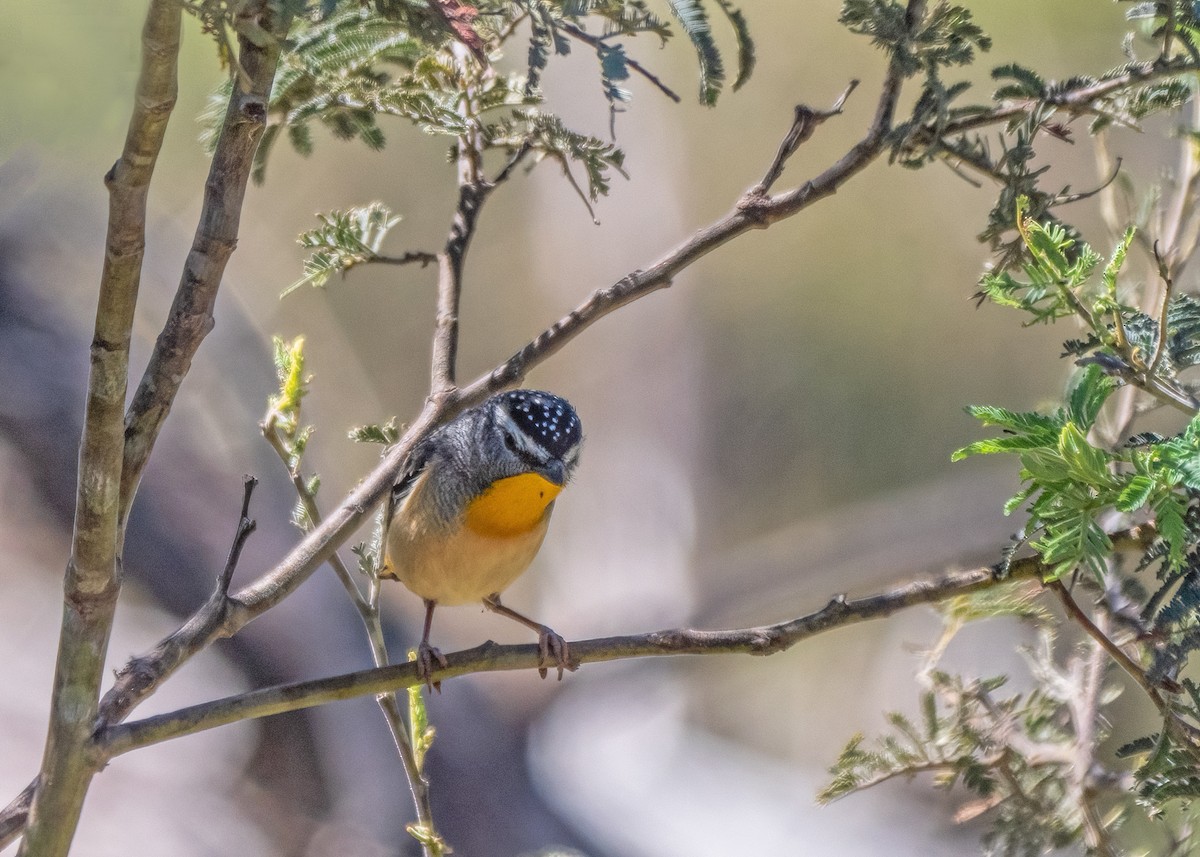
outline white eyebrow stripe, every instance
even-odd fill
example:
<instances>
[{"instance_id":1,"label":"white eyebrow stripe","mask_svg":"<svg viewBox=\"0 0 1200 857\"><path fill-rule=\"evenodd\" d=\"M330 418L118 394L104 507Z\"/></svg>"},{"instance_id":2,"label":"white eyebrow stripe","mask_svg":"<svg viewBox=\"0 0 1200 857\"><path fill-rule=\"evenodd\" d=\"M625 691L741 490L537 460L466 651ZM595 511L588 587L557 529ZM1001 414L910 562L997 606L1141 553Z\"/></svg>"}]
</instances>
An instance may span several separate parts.
<instances>
[{"instance_id":1,"label":"white eyebrow stripe","mask_svg":"<svg viewBox=\"0 0 1200 857\"><path fill-rule=\"evenodd\" d=\"M526 433L512 418L505 410L499 409L501 428L505 430L515 438L520 448L540 461L544 462L549 459L549 455L545 449L536 439L529 437Z\"/></svg>"}]
</instances>

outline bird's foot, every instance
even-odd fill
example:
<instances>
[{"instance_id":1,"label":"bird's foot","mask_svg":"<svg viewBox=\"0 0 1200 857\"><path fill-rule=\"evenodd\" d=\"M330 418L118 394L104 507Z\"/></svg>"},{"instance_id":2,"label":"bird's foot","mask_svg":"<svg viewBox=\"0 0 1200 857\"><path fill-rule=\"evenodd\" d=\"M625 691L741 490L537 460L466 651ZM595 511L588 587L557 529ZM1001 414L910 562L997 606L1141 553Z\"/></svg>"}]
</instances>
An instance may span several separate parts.
<instances>
[{"instance_id":1,"label":"bird's foot","mask_svg":"<svg viewBox=\"0 0 1200 857\"><path fill-rule=\"evenodd\" d=\"M562 680L564 670L574 671L576 667L570 663L570 655L569 646L566 640L547 626L542 625L538 630L539 664L538 673L543 679L547 677L549 665L557 668L558 680Z\"/></svg>"},{"instance_id":2,"label":"bird's foot","mask_svg":"<svg viewBox=\"0 0 1200 857\"><path fill-rule=\"evenodd\" d=\"M423 640L418 647L416 661L419 676L423 679L429 691L436 690L439 694L441 690L441 681L435 682L431 678L436 664L443 668L449 667L448 660L439 649L430 645L427 640Z\"/></svg>"}]
</instances>

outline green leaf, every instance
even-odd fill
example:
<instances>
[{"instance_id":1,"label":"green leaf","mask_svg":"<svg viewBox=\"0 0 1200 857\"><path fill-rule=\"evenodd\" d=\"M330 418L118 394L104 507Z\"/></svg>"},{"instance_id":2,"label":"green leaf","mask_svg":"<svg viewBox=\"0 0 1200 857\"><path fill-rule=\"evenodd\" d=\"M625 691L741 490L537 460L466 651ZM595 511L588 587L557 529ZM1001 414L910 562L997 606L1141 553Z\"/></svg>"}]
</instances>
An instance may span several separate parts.
<instances>
[{"instance_id":1,"label":"green leaf","mask_svg":"<svg viewBox=\"0 0 1200 857\"><path fill-rule=\"evenodd\" d=\"M1116 381L1107 375L1098 365L1092 363L1073 375L1067 394L1067 415L1069 420L1086 431L1091 429L1104 403L1116 388Z\"/></svg>"},{"instance_id":2,"label":"green leaf","mask_svg":"<svg viewBox=\"0 0 1200 857\"><path fill-rule=\"evenodd\" d=\"M707 106L715 105L725 80L725 71L723 62L712 35L708 17L699 0L668 0L671 10L696 50L700 67L700 102Z\"/></svg>"},{"instance_id":3,"label":"green leaf","mask_svg":"<svg viewBox=\"0 0 1200 857\"><path fill-rule=\"evenodd\" d=\"M350 439L358 443L374 443L387 446L396 443L400 434L397 417L393 416L385 424L369 424L352 428L347 432Z\"/></svg>"},{"instance_id":4,"label":"green leaf","mask_svg":"<svg viewBox=\"0 0 1200 857\"><path fill-rule=\"evenodd\" d=\"M1155 482L1151 477L1142 475L1134 475L1120 492L1114 505L1119 510L1127 513L1135 511L1145 505L1149 499L1156 486Z\"/></svg>"},{"instance_id":5,"label":"green leaf","mask_svg":"<svg viewBox=\"0 0 1200 857\"><path fill-rule=\"evenodd\" d=\"M738 91L749 79L756 63L755 45L750 33L748 24L742 12L727 0L715 0L728 19L734 31L738 52L738 72L732 87L733 91Z\"/></svg>"},{"instance_id":6,"label":"green leaf","mask_svg":"<svg viewBox=\"0 0 1200 857\"><path fill-rule=\"evenodd\" d=\"M1167 560L1171 567L1179 568L1183 563L1189 538L1189 532L1185 522L1185 517L1187 505L1186 500L1176 493L1167 491L1162 493L1153 500L1152 504L1155 515L1155 522L1160 536L1168 546Z\"/></svg>"},{"instance_id":7,"label":"green leaf","mask_svg":"<svg viewBox=\"0 0 1200 857\"><path fill-rule=\"evenodd\" d=\"M1117 278L1126 259L1128 250L1136 234L1136 227L1130 226L1126 230L1121 241L1117 246L1103 272L1102 279L1110 299L1115 302L1117 298Z\"/></svg>"},{"instance_id":8,"label":"green leaf","mask_svg":"<svg viewBox=\"0 0 1200 857\"><path fill-rule=\"evenodd\" d=\"M1063 425L1062 419L1033 412L1017 412L994 406L970 406L966 408L968 414L976 418L986 426L995 426L1017 433L1056 438Z\"/></svg>"},{"instance_id":9,"label":"green leaf","mask_svg":"<svg viewBox=\"0 0 1200 857\"><path fill-rule=\"evenodd\" d=\"M282 291L281 298L307 284L316 287L323 287L334 273L344 273L356 265L372 262L379 258L378 251L388 232L400 221L400 217L394 216L388 207L377 201L364 206L316 215L323 225L300 234L297 240L304 247L315 248L313 252L305 262L302 276Z\"/></svg>"},{"instance_id":10,"label":"green leaf","mask_svg":"<svg viewBox=\"0 0 1200 857\"><path fill-rule=\"evenodd\" d=\"M1069 476L1076 481L1088 486L1111 485L1114 478L1108 468L1113 457L1089 443L1083 433L1072 423L1068 422L1061 431L1059 438L1059 452L1069 468Z\"/></svg>"},{"instance_id":11,"label":"green leaf","mask_svg":"<svg viewBox=\"0 0 1200 857\"><path fill-rule=\"evenodd\" d=\"M995 68L991 73L992 78L997 81L1007 79L1015 82L1013 95L1001 95L998 91L993 97L995 101L1008 97L1043 98L1047 86L1045 80L1033 70L1015 63L1010 63Z\"/></svg>"},{"instance_id":12,"label":"green leaf","mask_svg":"<svg viewBox=\"0 0 1200 857\"><path fill-rule=\"evenodd\" d=\"M953 463L974 455L1003 453L1020 451L1045 447L1048 443L1047 439L1039 436L1025 435L1011 435L1001 437L981 440L972 443L955 451L950 458Z\"/></svg>"},{"instance_id":13,"label":"green leaf","mask_svg":"<svg viewBox=\"0 0 1200 857\"><path fill-rule=\"evenodd\" d=\"M1009 516L1015 511L1040 489L1036 484L1025 487L1016 494L1005 503L1003 509L1004 516Z\"/></svg>"},{"instance_id":14,"label":"green leaf","mask_svg":"<svg viewBox=\"0 0 1200 857\"><path fill-rule=\"evenodd\" d=\"M311 379L305 373L304 336L299 336L289 342L275 335L272 339L273 351L273 359L279 384L277 393L269 397L268 406L285 435L294 436L298 429L298 423L301 400L308 392L307 385Z\"/></svg>"}]
</instances>

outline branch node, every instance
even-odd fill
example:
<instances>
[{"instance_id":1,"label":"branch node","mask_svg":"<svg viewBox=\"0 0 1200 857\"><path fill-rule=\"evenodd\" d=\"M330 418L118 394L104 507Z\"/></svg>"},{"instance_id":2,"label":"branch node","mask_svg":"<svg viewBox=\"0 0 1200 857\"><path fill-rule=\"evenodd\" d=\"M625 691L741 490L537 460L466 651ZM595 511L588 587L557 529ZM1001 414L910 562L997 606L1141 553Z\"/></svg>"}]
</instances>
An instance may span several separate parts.
<instances>
[{"instance_id":1,"label":"branch node","mask_svg":"<svg viewBox=\"0 0 1200 857\"><path fill-rule=\"evenodd\" d=\"M267 117L267 107L266 100L260 96L254 95L246 95L239 106L239 113L247 120L256 124L265 124Z\"/></svg>"},{"instance_id":2,"label":"branch node","mask_svg":"<svg viewBox=\"0 0 1200 857\"><path fill-rule=\"evenodd\" d=\"M745 210L743 206L749 207L760 201L765 201L771 187L782 174L787 161L803 143L810 139L818 126L831 117L840 115L849 96L859 84L858 79L853 79L828 110L819 110L800 104L795 106L793 124L781 143L775 157L760 183L749 191L738 206L739 210Z\"/></svg>"}]
</instances>

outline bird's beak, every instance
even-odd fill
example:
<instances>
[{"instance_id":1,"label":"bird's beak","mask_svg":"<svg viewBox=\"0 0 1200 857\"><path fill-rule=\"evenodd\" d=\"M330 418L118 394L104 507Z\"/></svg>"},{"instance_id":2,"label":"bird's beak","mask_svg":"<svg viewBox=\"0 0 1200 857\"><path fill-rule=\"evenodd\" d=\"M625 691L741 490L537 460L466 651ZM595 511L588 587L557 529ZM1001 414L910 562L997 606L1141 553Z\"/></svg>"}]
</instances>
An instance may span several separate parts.
<instances>
[{"instance_id":1,"label":"bird's beak","mask_svg":"<svg viewBox=\"0 0 1200 857\"><path fill-rule=\"evenodd\" d=\"M565 485L566 479L566 471L565 464L559 460L555 459L548 462L542 467L540 472L542 476L552 483L559 486Z\"/></svg>"}]
</instances>

